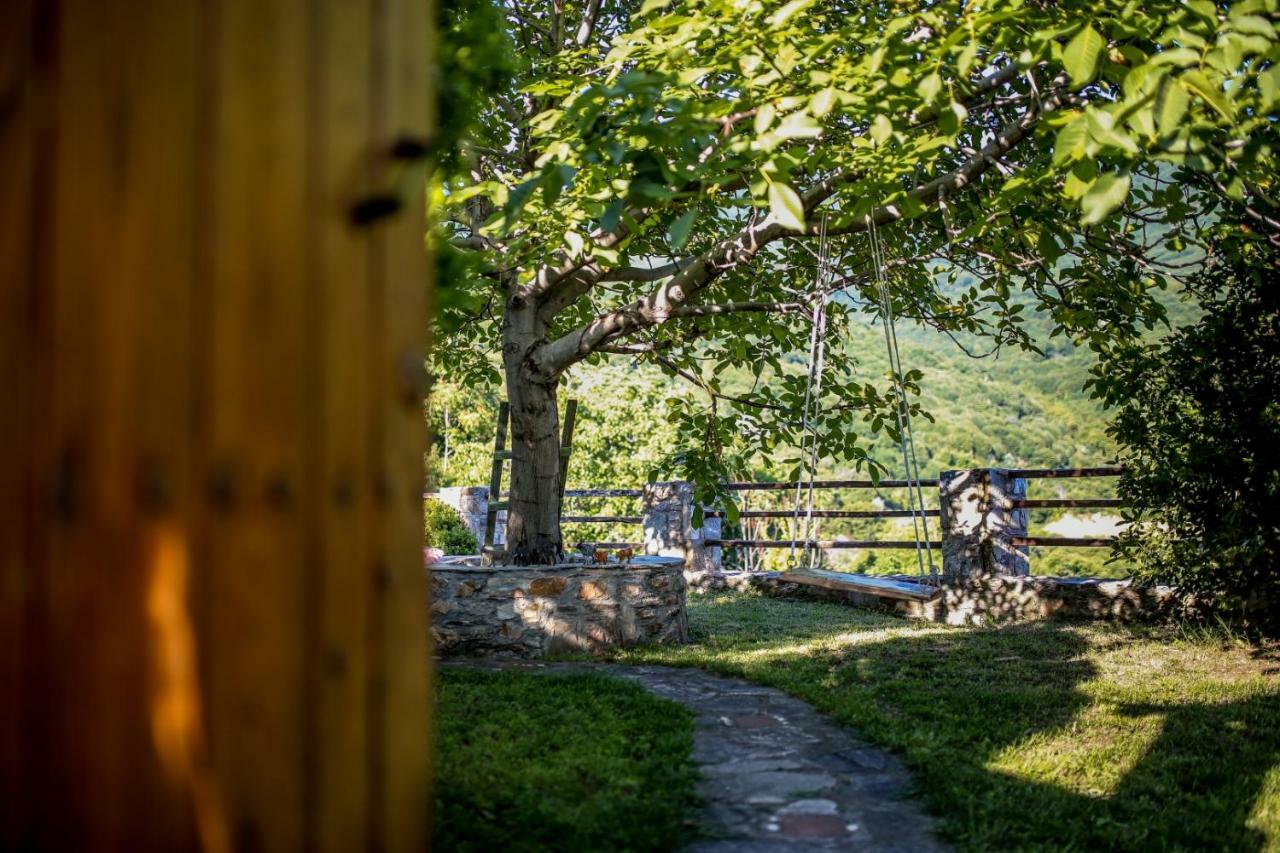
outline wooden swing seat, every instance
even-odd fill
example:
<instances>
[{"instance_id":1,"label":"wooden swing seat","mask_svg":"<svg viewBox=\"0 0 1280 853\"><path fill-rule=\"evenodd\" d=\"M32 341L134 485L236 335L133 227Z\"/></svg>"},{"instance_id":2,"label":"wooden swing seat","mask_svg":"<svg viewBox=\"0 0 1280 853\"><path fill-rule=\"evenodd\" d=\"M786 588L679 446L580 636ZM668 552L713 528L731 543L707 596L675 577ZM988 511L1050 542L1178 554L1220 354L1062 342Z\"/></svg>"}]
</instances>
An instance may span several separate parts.
<instances>
[{"instance_id":1,"label":"wooden swing seat","mask_svg":"<svg viewBox=\"0 0 1280 853\"><path fill-rule=\"evenodd\" d=\"M839 591L854 592L892 599L925 602L933 601L942 596L942 591L939 587L888 578L815 569L787 571L778 575L778 580L826 588Z\"/></svg>"}]
</instances>

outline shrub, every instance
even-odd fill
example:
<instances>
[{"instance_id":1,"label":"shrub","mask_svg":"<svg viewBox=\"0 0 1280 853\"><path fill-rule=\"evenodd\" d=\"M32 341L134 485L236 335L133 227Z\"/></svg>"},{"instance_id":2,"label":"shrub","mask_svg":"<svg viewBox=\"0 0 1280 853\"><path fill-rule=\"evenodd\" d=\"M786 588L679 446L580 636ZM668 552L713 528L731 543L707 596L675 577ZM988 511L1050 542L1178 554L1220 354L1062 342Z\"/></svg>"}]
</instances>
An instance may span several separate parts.
<instances>
[{"instance_id":1,"label":"shrub","mask_svg":"<svg viewBox=\"0 0 1280 853\"><path fill-rule=\"evenodd\" d=\"M474 554L478 552L476 539L455 509L437 500L425 499L424 507L425 546L439 548L447 555Z\"/></svg>"},{"instance_id":2,"label":"shrub","mask_svg":"<svg viewBox=\"0 0 1280 853\"><path fill-rule=\"evenodd\" d=\"M1111 431L1121 447L1120 461L1127 469L1118 486L1131 526L1121 537L1117 552L1136 562L1136 579L1168 583L1196 596L1199 604L1269 632L1280 627L1280 586L1280 252L1255 248L1214 258L1189 283L1189 291L1205 312L1197 322L1176 331L1156 346L1135 347L1100 372L1103 390L1118 409Z\"/></svg>"}]
</instances>

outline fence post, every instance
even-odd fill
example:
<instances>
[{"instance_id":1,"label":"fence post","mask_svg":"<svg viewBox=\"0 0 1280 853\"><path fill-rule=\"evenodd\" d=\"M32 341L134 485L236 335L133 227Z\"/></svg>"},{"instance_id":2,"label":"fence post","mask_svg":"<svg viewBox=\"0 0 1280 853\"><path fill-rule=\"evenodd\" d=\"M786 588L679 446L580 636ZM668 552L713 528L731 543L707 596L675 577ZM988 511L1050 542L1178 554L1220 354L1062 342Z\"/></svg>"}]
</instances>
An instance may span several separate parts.
<instances>
[{"instance_id":1,"label":"fence post","mask_svg":"<svg viewBox=\"0 0 1280 853\"><path fill-rule=\"evenodd\" d=\"M1012 477L1007 469L988 468L942 472L939 481L942 528L943 573L950 580L988 575L1028 575L1029 567L1026 548L1014 545L1014 538L1027 536L1027 510L1012 507L1012 500L1026 497L1026 480Z\"/></svg>"},{"instance_id":2,"label":"fence post","mask_svg":"<svg viewBox=\"0 0 1280 853\"><path fill-rule=\"evenodd\" d=\"M469 530L476 538L478 545L482 545L485 537L489 490L487 486L458 486L456 487L443 487L436 493L427 496L445 504L457 511ZM494 535L495 545L504 543L505 523L505 511L499 511Z\"/></svg>"},{"instance_id":3,"label":"fence post","mask_svg":"<svg viewBox=\"0 0 1280 853\"><path fill-rule=\"evenodd\" d=\"M648 483L643 490L642 507L645 553L649 555L682 557L687 571L719 572L721 565L721 550L719 546L707 547L703 542L708 539L720 539L721 518L705 517L700 527L693 527L692 487L687 481Z\"/></svg>"}]
</instances>

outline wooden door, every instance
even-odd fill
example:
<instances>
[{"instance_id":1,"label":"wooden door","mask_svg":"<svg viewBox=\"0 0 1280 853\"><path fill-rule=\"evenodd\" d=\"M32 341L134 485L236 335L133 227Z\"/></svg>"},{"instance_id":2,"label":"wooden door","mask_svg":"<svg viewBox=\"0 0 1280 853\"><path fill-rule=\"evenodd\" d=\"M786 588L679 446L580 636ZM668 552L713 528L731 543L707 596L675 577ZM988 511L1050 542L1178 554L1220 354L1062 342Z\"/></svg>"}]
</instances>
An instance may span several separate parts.
<instances>
[{"instance_id":1,"label":"wooden door","mask_svg":"<svg viewBox=\"0 0 1280 853\"><path fill-rule=\"evenodd\" d=\"M429 763L427 611L421 536L423 359L428 289L420 179L391 157L397 138L426 139L430 126L431 7L417 0L129 0L0 0L0 376L0 514L0 847L7 849L164 850L422 849L427 843ZM394 185L408 196L400 214L360 228L349 215L359 198Z\"/></svg>"}]
</instances>

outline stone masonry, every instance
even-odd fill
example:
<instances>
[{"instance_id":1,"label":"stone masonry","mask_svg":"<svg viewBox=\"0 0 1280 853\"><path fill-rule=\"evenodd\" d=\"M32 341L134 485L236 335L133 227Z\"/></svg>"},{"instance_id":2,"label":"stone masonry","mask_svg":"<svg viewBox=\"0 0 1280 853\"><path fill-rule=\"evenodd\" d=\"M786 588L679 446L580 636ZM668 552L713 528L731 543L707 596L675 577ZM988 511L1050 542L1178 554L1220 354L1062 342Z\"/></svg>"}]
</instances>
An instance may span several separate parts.
<instances>
[{"instance_id":1,"label":"stone masonry","mask_svg":"<svg viewBox=\"0 0 1280 853\"><path fill-rule=\"evenodd\" d=\"M982 625L1050 619L1087 620L1122 622L1159 622L1189 611L1195 603L1181 598L1168 586L1139 587L1126 580L998 575L942 580L943 596L932 602L903 601L788 582L784 572L730 572L696 585L711 588L752 589L767 595L882 608L910 618L955 625Z\"/></svg>"},{"instance_id":2,"label":"stone masonry","mask_svg":"<svg viewBox=\"0 0 1280 853\"><path fill-rule=\"evenodd\" d=\"M686 571L693 572L715 571L721 567L721 547L707 547L704 540L721 538L721 524L720 517L705 517L700 528L693 525L693 510L692 487L688 482L653 482L645 486L643 495L644 545L646 554L677 557L684 561Z\"/></svg>"},{"instance_id":3,"label":"stone masonry","mask_svg":"<svg viewBox=\"0 0 1280 853\"><path fill-rule=\"evenodd\" d=\"M440 501L456 510L478 543L484 543L489 488L486 486L442 487L437 494L427 496ZM505 543L505 530L506 510L500 510L496 517L494 543L499 544Z\"/></svg>"},{"instance_id":4,"label":"stone masonry","mask_svg":"<svg viewBox=\"0 0 1280 853\"><path fill-rule=\"evenodd\" d=\"M1027 549L1015 546L1012 539L1027 535L1028 514L1026 510L1013 508L1012 501L1026 497L1026 480L1009 477L1009 472L1001 469L975 469L942 472L939 485L941 502L943 573L949 580L998 575L1024 576L1029 573Z\"/></svg>"},{"instance_id":5,"label":"stone masonry","mask_svg":"<svg viewBox=\"0 0 1280 853\"><path fill-rule=\"evenodd\" d=\"M649 643L687 643L686 589L682 560L658 557L639 557L625 563L600 566L578 563L528 567L475 565L477 558L450 558L430 566L432 629L437 655L494 656L522 658L577 652L598 652L610 646Z\"/></svg>"}]
</instances>

